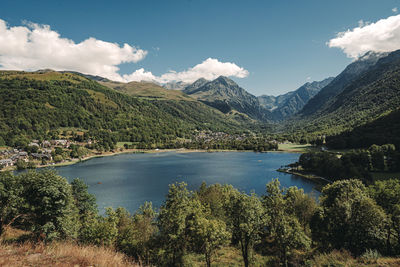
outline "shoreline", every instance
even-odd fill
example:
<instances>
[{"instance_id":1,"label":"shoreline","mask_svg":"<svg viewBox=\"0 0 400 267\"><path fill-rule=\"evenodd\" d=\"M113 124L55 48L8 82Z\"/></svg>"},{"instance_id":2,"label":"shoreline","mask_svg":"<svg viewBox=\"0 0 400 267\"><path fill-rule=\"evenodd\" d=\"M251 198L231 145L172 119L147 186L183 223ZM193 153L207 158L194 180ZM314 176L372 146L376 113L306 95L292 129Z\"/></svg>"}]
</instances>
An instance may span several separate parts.
<instances>
[{"instance_id":1,"label":"shoreline","mask_svg":"<svg viewBox=\"0 0 400 267\"><path fill-rule=\"evenodd\" d=\"M280 168L276 170L279 172L295 175L303 178L313 182L316 186L316 189L319 191L326 185L330 183L332 183L333 182L323 177L318 176L313 174L307 174L291 170L291 168L286 169L284 168Z\"/></svg>"},{"instance_id":2,"label":"shoreline","mask_svg":"<svg viewBox=\"0 0 400 267\"><path fill-rule=\"evenodd\" d=\"M122 151L109 152L105 152L101 154L92 154L86 157L79 159L73 159L59 163L49 164L43 165L39 165L34 169L54 167L59 167L72 165L95 158L104 157L114 156L123 154L150 153L164 153L168 152L185 153L204 153L227 152L243 152L266 153L272 153L270 152L279 153L303 153L304 151L289 149L285 150L285 149L272 150L268 151L259 152L251 150L240 150L218 149L188 149L183 148L179 149L125 149ZM10 167L3 168L1 171L14 171L16 170L15 166Z\"/></svg>"}]
</instances>

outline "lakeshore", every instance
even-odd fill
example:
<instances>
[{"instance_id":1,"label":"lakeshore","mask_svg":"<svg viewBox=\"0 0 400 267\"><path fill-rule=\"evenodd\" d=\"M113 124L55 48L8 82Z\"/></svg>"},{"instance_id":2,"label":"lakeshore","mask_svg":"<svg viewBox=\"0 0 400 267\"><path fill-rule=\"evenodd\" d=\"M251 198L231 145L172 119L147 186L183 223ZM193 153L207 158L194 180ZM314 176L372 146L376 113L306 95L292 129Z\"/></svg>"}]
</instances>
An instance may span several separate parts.
<instances>
[{"instance_id":1,"label":"lakeshore","mask_svg":"<svg viewBox=\"0 0 400 267\"><path fill-rule=\"evenodd\" d=\"M321 191L324 186L330 183L332 183L332 181L323 177L308 173L307 174L302 172L296 171L295 171L291 168L280 168L276 170L279 172L295 175L311 181L316 184L316 189L319 191Z\"/></svg>"},{"instance_id":2,"label":"lakeshore","mask_svg":"<svg viewBox=\"0 0 400 267\"><path fill-rule=\"evenodd\" d=\"M123 154L148 153L163 153L167 152L186 153L195 153L230 152L254 152L253 150L239 150L217 149L187 149L183 148L179 149L126 149L118 148L123 150L117 151L103 152L100 154L92 153L87 156L80 158L69 159L59 163L54 163L42 165L37 165L36 168L41 168L56 167L67 166L92 159L102 157L108 157ZM263 152L255 152L256 153L268 153L272 152L277 153L304 153L311 150L315 150L316 148L309 144L301 145L303 144L295 144L290 143L286 144L279 144L278 150L267 151ZM0 171L12 171L16 170L16 166L10 166L2 169Z\"/></svg>"}]
</instances>

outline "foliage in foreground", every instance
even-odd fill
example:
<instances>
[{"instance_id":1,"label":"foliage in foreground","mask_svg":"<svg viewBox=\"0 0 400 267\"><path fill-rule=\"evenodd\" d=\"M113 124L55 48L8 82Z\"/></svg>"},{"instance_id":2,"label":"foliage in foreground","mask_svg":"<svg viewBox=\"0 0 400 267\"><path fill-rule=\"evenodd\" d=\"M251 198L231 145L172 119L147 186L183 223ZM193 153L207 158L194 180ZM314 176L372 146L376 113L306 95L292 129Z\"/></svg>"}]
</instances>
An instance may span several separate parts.
<instances>
[{"instance_id":1,"label":"foliage in foreground","mask_svg":"<svg viewBox=\"0 0 400 267\"><path fill-rule=\"evenodd\" d=\"M267 184L265 195L248 194L241 192L229 185L216 184L208 186L204 184L196 191L189 191L184 182L171 185L165 201L157 213L150 203L146 203L132 215L123 208L107 209L105 216L98 215L94 197L87 192L87 187L81 180L75 180L70 184L54 172L49 170L40 172L32 171L17 175L0 173L0 224L2 232L11 226L26 231L25 239L47 243L68 241L90 246L94 245L119 250L140 264L162 266L196 266L200 260L209 266L227 263L226 255L241 261L230 265L270 265L297 266L302 265L319 266L336 261L336 257L343 257L352 264L379 260L382 256L394 256L400 254L400 180L390 180L377 182L367 187L359 180L343 180L332 183L323 188L319 202L296 187L282 188L278 180L274 180ZM348 251L337 254L341 250Z\"/></svg>"}]
</instances>

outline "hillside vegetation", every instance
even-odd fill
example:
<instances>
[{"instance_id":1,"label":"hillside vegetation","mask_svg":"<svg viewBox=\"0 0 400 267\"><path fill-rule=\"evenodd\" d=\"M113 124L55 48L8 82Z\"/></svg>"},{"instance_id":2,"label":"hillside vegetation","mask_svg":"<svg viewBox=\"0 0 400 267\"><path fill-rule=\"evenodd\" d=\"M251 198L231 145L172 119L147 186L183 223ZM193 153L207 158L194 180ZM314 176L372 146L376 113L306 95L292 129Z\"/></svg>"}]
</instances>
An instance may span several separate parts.
<instances>
[{"instance_id":1,"label":"hillside vegetation","mask_svg":"<svg viewBox=\"0 0 400 267\"><path fill-rule=\"evenodd\" d=\"M357 127L363 127L363 125L369 125L369 132L371 132L375 120L381 120L392 112L397 111L400 104L400 51L396 51L384 56L373 58L372 62L361 59L351 64L327 86L320 91L315 97L311 99L301 112L286 124L286 130L294 132L301 136L302 134L309 135L325 135L330 136L339 134L346 131L348 132ZM376 134L380 133L382 138L386 142L378 141L381 143L393 143L390 138L393 134L378 127L374 130ZM387 133L388 138L384 137ZM370 143L365 146L371 145Z\"/></svg>"},{"instance_id":2,"label":"hillside vegetation","mask_svg":"<svg viewBox=\"0 0 400 267\"><path fill-rule=\"evenodd\" d=\"M149 82L135 82L123 83L108 81L100 81L99 83L105 86L116 90L122 93L132 96L149 99L166 100L176 100L195 101L194 99L188 96L181 91L177 90L169 90L162 87L156 84Z\"/></svg>"},{"instance_id":3,"label":"hillside vegetation","mask_svg":"<svg viewBox=\"0 0 400 267\"><path fill-rule=\"evenodd\" d=\"M77 74L48 71L31 73L24 72L2 71L0 75L0 146L5 144L13 146L28 142L32 139L45 139L51 137L52 132L64 127L72 127L87 130L90 137L97 139L106 139L113 143L120 141L142 142L147 144L172 143L178 138L192 138L194 130L227 131L225 132L241 131L239 123L228 118L224 114L197 101L184 101L167 99L160 101L155 101L123 94Z\"/></svg>"}]
</instances>

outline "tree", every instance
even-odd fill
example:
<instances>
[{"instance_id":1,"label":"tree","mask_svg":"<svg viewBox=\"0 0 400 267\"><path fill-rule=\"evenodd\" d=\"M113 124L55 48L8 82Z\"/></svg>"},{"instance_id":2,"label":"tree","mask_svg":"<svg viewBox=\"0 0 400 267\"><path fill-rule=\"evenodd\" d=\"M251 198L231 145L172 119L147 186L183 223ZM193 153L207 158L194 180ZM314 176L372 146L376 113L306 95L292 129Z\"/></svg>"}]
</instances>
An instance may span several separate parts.
<instances>
[{"instance_id":1,"label":"tree","mask_svg":"<svg viewBox=\"0 0 400 267\"><path fill-rule=\"evenodd\" d=\"M158 221L158 225L160 230L160 234L167 253L167 261L169 266L178 266L182 265L183 256L186 252L188 244L188 237L185 232L186 226L186 221L187 217L191 212L190 200L192 193L187 190L187 184L182 182L170 185L168 194L165 203L161 206Z\"/></svg>"},{"instance_id":2,"label":"tree","mask_svg":"<svg viewBox=\"0 0 400 267\"><path fill-rule=\"evenodd\" d=\"M54 158L54 162L58 163L63 161L63 157L60 155L55 155Z\"/></svg>"},{"instance_id":3,"label":"tree","mask_svg":"<svg viewBox=\"0 0 400 267\"><path fill-rule=\"evenodd\" d=\"M206 262L207 267L211 266L212 257L216 249L227 243L231 236L229 232L227 231L225 222L221 220L217 219L213 219L211 215L211 210L207 207L203 206L201 202L196 198L194 197L192 206L197 208L193 209L192 208L192 212L188 217L186 224L187 224L188 235L190 236L190 241L194 250L195 251L204 254Z\"/></svg>"},{"instance_id":4,"label":"tree","mask_svg":"<svg viewBox=\"0 0 400 267\"><path fill-rule=\"evenodd\" d=\"M23 187L20 180L20 176L13 175L9 172L0 172L0 237L4 230L4 228L8 226L13 224L15 220L22 216L22 210L26 204L25 200L22 196Z\"/></svg>"},{"instance_id":5,"label":"tree","mask_svg":"<svg viewBox=\"0 0 400 267\"><path fill-rule=\"evenodd\" d=\"M386 247L387 245L387 253L390 254L392 253L392 239L393 231L395 231L397 238L397 245L400 250L400 213L400 181L397 179L389 179L391 180L376 181L373 185L369 186L368 190L372 198L376 201L378 205L382 207L386 213L388 217Z\"/></svg>"},{"instance_id":6,"label":"tree","mask_svg":"<svg viewBox=\"0 0 400 267\"><path fill-rule=\"evenodd\" d=\"M311 240L304 232L294 212L288 213L288 209L290 205L288 199L294 200L294 196L299 193L296 189L292 188L287 198L285 198L284 191L280 186L279 182L277 179L267 184L266 188L267 194L264 196L263 203L269 218L266 224L269 238L275 246L278 251L280 261L284 266L288 266L288 257L293 249L308 249L311 244Z\"/></svg>"},{"instance_id":7,"label":"tree","mask_svg":"<svg viewBox=\"0 0 400 267\"><path fill-rule=\"evenodd\" d=\"M22 170L27 168L28 166L26 162L24 160L18 159L16 163L17 169L18 170Z\"/></svg>"},{"instance_id":8,"label":"tree","mask_svg":"<svg viewBox=\"0 0 400 267\"><path fill-rule=\"evenodd\" d=\"M88 191L88 187L81 179L77 178L75 178L71 183L72 194L73 196L75 205L78 209L80 216L83 216L89 214L97 214L97 207L96 200L95 196L89 193Z\"/></svg>"},{"instance_id":9,"label":"tree","mask_svg":"<svg viewBox=\"0 0 400 267\"><path fill-rule=\"evenodd\" d=\"M118 228L117 248L128 255L134 257L139 262L149 267L152 259L151 252L156 246L153 240L157 231L156 220L156 214L150 202L145 202L134 215L132 218L126 210L119 208L116 211L119 217Z\"/></svg>"},{"instance_id":10,"label":"tree","mask_svg":"<svg viewBox=\"0 0 400 267\"><path fill-rule=\"evenodd\" d=\"M229 210L229 226L232 232L233 238L239 242L240 244L243 260L245 267L249 266L250 255L254 245L259 241L261 232L266 222L265 211L259 198L254 194L248 195L243 193L239 193L231 197L231 204Z\"/></svg>"},{"instance_id":11,"label":"tree","mask_svg":"<svg viewBox=\"0 0 400 267\"><path fill-rule=\"evenodd\" d=\"M386 214L368 195L365 187L360 180L348 180L338 181L324 187L320 198L321 206L313 216L311 224L313 239L320 242L322 247L327 250L334 249L346 249L357 255L359 255L367 249L372 249L381 250L385 243L386 235L386 228L385 224L387 220Z\"/></svg>"},{"instance_id":12,"label":"tree","mask_svg":"<svg viewBox=\"0 0 400 267\"><path fill-rule=\"evenodd\" d=\"M83 218L82 226L80 230L79 237L80 241L84 243L92 244L102 246L115 246L117 241L118 233L118 229L117 227L119 218L117 212L110 207L106 208L105 216L98 216L96 213L96 216L87 216Z\"/></svg>"},{"instance_id":13,"label":"tree","mask_svg":"<svg viewBox=\"0 0 400 267\"><path fill-rule=\"evenodd\" d=\"M289 187L286 191L284 196L286 204L286 210L290 215L294 215L299 221L303 228L304 232L309 232L309 223L318 206L315 199L314 195L305 194L303 189L299 189L296 187Z\"/></svg>"},{"instance_id":14,"label":"tree","mask_svg":"<svg viewBox=\"0 0 400 267\"><path fill-rule=\"evenodd\" d=\"M57 238L76 237L77 231L77 211L74 205L74 201L71 188L66 179L58 175L52 169L39 172L31 171L20 175L20 180L23 187L23 191L22 195L28 204L29 219L33 231L37 236L44 235L46 240Z\"/></svg>"}]
</instances>

